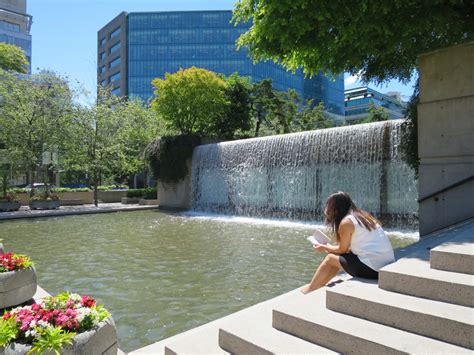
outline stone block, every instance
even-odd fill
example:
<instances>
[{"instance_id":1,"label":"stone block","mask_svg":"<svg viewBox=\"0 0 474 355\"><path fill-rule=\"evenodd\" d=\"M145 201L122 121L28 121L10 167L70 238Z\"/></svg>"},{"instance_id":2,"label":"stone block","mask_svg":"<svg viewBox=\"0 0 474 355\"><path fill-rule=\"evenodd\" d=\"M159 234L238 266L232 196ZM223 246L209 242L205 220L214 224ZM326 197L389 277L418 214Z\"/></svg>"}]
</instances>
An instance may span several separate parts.
<instances>
[{"instance_id":1,"label":"stone block","mask_svg":"<svg viewBox=\"0 0 474 355\"><path fill-rule=\"evenodd\" d=\"M419 57L420 81L420 102L428 102L466 96L470 96L474 95L474 42L470 42L464 44L438 50L424 54Z\"/></svg>"},{"instance_id":2,"label":"stone block","mask_svg":"<svg viewBox=\"0 0 474 355\"><path fill-rule=\"evenodd\" d=\"M8 272L0 273L0 309L15 306L23 303L31 299L34 295L36 293L37 285L36 273L34 268L25 269Z\"/></svg>"},{"instance_id":3,"label":"stone block","mask_svg":"<svg viewBox=\"0 0 474 355\"><path fill-rule=\"evenodd\" d=\"M419 131L418 136L419 146L418 150L420 158L462 156L474 156L474 146L473 142L474 132L474 96L470 96L444 101L440 101L418 104L418 123Z\"/></svg>"}]
</instances>

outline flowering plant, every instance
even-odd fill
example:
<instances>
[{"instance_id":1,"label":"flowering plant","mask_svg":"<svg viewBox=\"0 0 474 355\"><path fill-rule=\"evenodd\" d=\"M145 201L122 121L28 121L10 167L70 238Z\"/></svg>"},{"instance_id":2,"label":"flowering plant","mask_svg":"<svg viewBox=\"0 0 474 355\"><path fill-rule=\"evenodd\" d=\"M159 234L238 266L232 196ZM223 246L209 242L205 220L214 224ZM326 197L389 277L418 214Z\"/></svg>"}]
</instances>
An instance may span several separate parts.
<instances>
[{"instance_id":1,"label":"flowering plant","mask_svg":"<svg viewBox=\"0 0 474 355\"><path fill-rule=\"evenodd\" d=\"M17 254L9 252L10 253L0 254L0 273L12 271L29 268L34 265L33 264L28 256L24 255Z\"/></svg>"},{"instance_id":2,"label":"flowering plant","mask_svg":"<svg viewBox=\"0 0 474 355\"><path fill-rule=\"evenodd\" d=\"M57 201L59 200L59 196L50 193L46 193L38 193L31 197L31 200L36 201Z\"/></svg>"},{"instance_id":3,"label":"flowering plant","mask_svg":"<svg viewBox=\"0 0 474 355\"><path fill-rule=\"evenodd\" d=\"M9 192L7 193L6 193L2 196L0 196L0 202L16 202L17 200L15 193Z\"/></svg>"},{"instance_id":4,"label":"flowering plant","mask_svg":"<svg viewBox=\"0 0 474 355\"><path fill-rule=\"evenodd\" d=\"M58 354L63 347L72 344L72 337L77 334L91 329L111 315L103 306L97 305L94 299L86 295L82 296L72 293L62 293L52 297L47 297L40 303L22 307L18 307L6 312L0 320L0 346L5 346L14 341L32 345L31 352L42 353L49 350Z\"/></svg>"}]
</instances>

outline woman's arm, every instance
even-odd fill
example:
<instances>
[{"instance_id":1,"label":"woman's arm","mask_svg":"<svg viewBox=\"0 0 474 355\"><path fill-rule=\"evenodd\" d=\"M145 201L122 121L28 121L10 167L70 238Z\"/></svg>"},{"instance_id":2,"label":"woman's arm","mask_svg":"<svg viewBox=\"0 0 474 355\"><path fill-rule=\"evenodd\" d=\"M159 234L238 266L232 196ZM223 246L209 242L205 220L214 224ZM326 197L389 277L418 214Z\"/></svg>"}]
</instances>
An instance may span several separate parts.
<instances>
[{"instance_id":1,"label":"woman's arm","mask_svg":"<svg viewBox=\"0 0 474 355\"><path fill-rule=\"evenodd\" d=\"M322 245L318 245L313 247L319 251L325 251L329 253L338 254L343 254L348 252L350 248L351 241L352 235L355 229L354 225L350 219L344 219L341 223L338 230L340 239L339 245L328 245L330 244Z\"/></svg>"}]
</instances>

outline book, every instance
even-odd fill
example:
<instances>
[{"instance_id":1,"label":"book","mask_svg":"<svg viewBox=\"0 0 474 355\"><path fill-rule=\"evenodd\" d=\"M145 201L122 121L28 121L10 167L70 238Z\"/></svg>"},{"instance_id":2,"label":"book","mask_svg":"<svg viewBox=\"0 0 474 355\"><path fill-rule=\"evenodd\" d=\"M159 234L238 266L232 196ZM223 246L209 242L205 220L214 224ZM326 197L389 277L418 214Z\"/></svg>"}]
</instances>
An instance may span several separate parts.
<instances>
[{"instance_id":1,"label":"book","mask_svg":"<svg viewBox=\"0 0 474 355\"><path fill-rule=\"evenodd\" d=\"M307 238L307 240L311 242L314 245L322 244L323 245L327 244L330 242L330 238L324 233L321 231L317 229L316 229L313 235Z\"/></svg>"}]
</instances>

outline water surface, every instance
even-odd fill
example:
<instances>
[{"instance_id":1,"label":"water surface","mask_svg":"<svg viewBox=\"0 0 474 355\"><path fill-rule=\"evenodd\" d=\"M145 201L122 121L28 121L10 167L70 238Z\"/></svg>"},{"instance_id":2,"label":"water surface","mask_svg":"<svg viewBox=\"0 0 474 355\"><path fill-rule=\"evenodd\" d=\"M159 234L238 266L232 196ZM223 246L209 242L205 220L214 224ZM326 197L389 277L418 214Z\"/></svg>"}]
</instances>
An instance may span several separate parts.
<instances>
[{"instance_id":1,"label":"water surface","mask_svg":"<svg viewBox=\"0 0 474 355\"><path fill-rule=\"evenodd\" d=\"M0 222L1 237L7 250L28 254L35 261L40 285L52 294L67 290L94 296L111 311L117 326L120 346L125 351L131 351L294 289L309 281L315 269L324 255L314 253L305 236L309 236L316 225L245 219L204 217L195 215L169 214L157 211L130 212L10 221ZM398 248L414 242L413 234L392 233L392 243Z\"/></svg>"}]
</instances>

